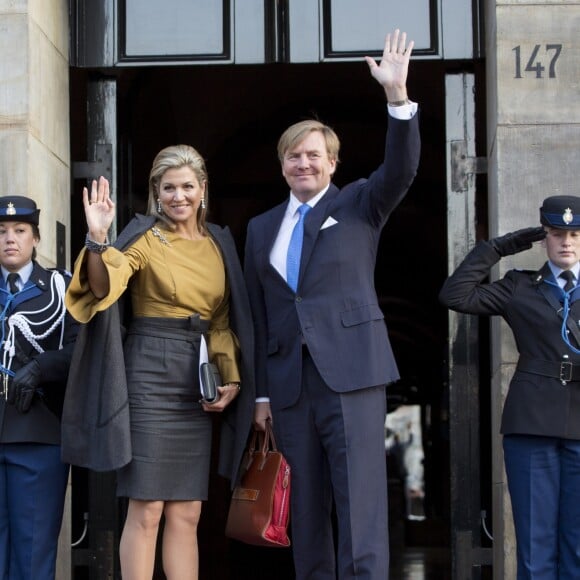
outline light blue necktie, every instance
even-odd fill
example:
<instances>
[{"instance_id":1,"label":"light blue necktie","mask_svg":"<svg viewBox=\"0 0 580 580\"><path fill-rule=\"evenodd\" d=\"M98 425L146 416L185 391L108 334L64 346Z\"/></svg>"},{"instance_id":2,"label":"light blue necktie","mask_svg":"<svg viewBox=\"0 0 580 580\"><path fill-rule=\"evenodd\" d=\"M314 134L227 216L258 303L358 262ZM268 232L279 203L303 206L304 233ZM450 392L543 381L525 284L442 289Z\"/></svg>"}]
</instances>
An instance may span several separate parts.
<instances>
[{"instance_id":1,"label":"light blue necktie","mask_svg":"<svg viewBox=\"0 0 580 580\"><path fill-rule=\"evenodd\" d=\"M287 284L296 292L298 281L299 273L304 231L304 220L307 213L312 207L307 204L303 204L298 208L299 218L292 232L287 254L286 270Z\"/></svg>"}]
</instances>

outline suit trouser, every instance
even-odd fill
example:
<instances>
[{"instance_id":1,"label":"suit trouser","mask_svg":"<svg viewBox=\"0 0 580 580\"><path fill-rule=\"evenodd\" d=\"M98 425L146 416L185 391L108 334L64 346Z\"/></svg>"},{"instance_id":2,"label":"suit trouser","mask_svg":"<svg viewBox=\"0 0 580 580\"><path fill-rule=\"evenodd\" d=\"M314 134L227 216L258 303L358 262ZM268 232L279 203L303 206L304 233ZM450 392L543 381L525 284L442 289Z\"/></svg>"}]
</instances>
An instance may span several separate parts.
<instances>
[{"instance_id":1,"label":"suit trouser","mask_svg":"<svg viewBox=\"0 0 580 580\"><path fill-rule=\"evenodd\" d=\"M54 580L58 537L61 526L68 475L68 466L60 461L60 446L29 443L0 444L0 580Z\"/></svg>"},{"instance_id":2,"label":"suit trouser","mask_svg":"<svg viewBox=\"0 0 580 580\"><path fill-rule=\"evenodd\" d=\"M388 523L386 467L384 441L384 425L386 409L385 388L378 387L342 394L331 391L321 378L309 356L305 356L303 364L302 391L298 401L294 406L274 412L274 427L278 445L292 467L291 527L294 562L297 580L342 580L353 579L382 580L388 578ZM334 545L332 519L333 496L334 498L338 525L337 546Z\"/></svg>"},{"instance_id":3,"label":"suit trouser","mask_svg":"<svg viewBox=\"0 0 580 580\"><path fill-rule=\"evenodd\" d=\"M517 544L517 580L578 580L580 576L580 441L542 436L506 435L503 441L506 470L513 512Z\"/></svg>"}]
</instances>

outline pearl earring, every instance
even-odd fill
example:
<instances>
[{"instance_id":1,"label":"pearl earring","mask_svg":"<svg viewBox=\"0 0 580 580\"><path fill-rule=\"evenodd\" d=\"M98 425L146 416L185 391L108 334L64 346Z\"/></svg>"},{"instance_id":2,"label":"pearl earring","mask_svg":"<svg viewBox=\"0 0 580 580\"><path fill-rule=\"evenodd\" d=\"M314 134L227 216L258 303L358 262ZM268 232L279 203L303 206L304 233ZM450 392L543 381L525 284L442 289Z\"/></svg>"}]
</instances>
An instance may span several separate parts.
<instances>
[{"instance_id":1,"label":"pearl earring","mask_svg":"<svg viewBox=\"0 0 580 580\"><path fill-rule=\"evenodd\" d=\"M206 209L206 206L205 199L203 196L201 199L201 207L202 209Z\"/></svg>"},{"instance_id":2,"label":"pearl earring","mask_svg":"<svg viewBox=\"0 0 580 580\"><path fill-rule=\"evenodd\" d=\"M159 214L163 214L163 212L160 200L158 198L157 203L157 213Z\"/></svg>"}]
</instances>

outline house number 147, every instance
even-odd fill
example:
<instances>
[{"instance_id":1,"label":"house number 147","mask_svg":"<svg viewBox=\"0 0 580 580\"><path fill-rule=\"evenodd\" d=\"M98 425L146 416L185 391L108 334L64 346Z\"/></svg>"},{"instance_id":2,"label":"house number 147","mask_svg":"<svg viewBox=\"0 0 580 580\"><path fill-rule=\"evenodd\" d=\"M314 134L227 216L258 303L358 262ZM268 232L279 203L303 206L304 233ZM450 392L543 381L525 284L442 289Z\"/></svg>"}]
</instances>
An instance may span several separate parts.
<instances>
[{"instance_id":1,"label":"house number 147","mask_svg":"<svg viewBox=\"0 0 580 580\"><path fill-rule=\"evenodd\" d=\"M532 50L523 69L524 73L535 73L536 79L545 78L546 74L546 67L543 63L542 58L544 57L548 67L547 77L551 78L556 78L556 63L560 55L562 48L562 44L546 44L543 51L539 54L542 49L542 45L536 44ZM522 71L522 47L518 45L511 50L515 53L515 78L523 78Z\"/></svg>"}]
</instances>

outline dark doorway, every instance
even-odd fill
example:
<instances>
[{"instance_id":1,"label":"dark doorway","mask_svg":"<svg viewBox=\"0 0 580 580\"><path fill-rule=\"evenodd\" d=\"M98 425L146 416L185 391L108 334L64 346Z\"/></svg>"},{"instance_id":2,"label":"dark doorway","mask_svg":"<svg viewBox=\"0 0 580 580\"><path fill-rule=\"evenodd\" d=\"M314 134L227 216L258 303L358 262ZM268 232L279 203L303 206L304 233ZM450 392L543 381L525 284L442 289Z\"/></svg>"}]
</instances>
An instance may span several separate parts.
<instances>
[{"instance_id":1,"label":"dark doorway","mask_svg":"<svg viewBox=\"0 0 580 580\"><path fill-rule=\"evenodd\" d=\"M118 200L119 230L134 212L146 209L148 171L155 154L164 146L183 142L195 146L206 158L209 174L210 221L230 226L242 257L247 222L251 217L282 201L288 195L276 155L276 139L289 124L313 116L333 126L342 141L341 161L334 180L339 185L367 175L381 162L387 121L384 91L370 76L365 62L335 64L171 67L153 67L113 70L118 92ZM383 233L376 271L376 284L403 380L389 388L389 410L405 405L419 405L424 456L424 518L408 519L403 477L395 457L387 457L389 473L391 548L394 579L406 578L405 567L419 552L432 562L433 574L424 578L450 578L449 529L449 458L445 363L447 339L447 311L437 303L437 293L447 273L444 63L436 61L412 62L408 95L421 106L422 160L418 175L407 197L392 215ZM204 507L200 536L201 578L215 580L293 579L290 551L253 548L227 541L223 535L229 495L228 483L215 475L210 483L211 497ZM95 71L71 69L72 159L83 160L86 156L86 82ZM72 256L76 255L84 239L85 230L79 198L82 185L76 182L73 198ZM73 506L74 526L81 526L87 490L77 489Z\"/></svg>"}]
</instances>

